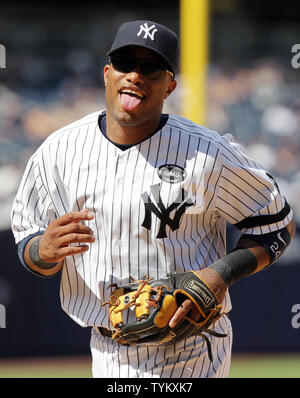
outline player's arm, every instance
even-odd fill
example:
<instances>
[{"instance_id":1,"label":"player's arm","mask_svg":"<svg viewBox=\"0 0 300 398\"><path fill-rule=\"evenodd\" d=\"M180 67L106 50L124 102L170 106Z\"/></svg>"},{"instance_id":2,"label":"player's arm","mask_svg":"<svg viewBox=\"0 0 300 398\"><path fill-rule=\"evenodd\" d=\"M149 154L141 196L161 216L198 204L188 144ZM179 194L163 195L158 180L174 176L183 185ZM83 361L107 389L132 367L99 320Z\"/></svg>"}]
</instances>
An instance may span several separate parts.
<instances>
[{"instance_id":1,"label":"player's arm","mask_svg":"<svg viewBox=\"0 0 300 398\"><path fill-rule=\"evenodd\" d=\"M264 269L276 261L288 246L293 238L295 233L295 223L292 219L282 231L283 239L281 235L278 238L278 230L270 234L261 235L250 238L249 235L242 235L233 251L223 258L205 269L196 271L200 277L211 289L215 294L221 304L229 286L242 278L252 275ZM186 314L190 312L190 317L196 321L199 321L199 314L194 305L190 300L186 300L174 315L170 321L169 326L174 327Z\"/></svg>"},{"instance_id":2,"label":"player's arm","mask_svg":"<svg viewBox=\"0 0 300 398\"><path fill-rule=\"evenodd\" d=\"M36 235L29 240L24 249L24 261L31 270L43 276L52 276L59 272L62 266L62 262L67 256L74 255L87 251L89 247L87 243L91 243L95 240L93 232L88 226L82 224L81 222L93 219L94 215L86 210L79 212L71 212L60 217L51 222L42 235Z\"/></svg>"},{"instance_id":3,"label":"player's arm","mask_svg":"<svg viewBox=\"0 0 300 398\"><path fill-rule=\"evenodd\" d=\"M199 275L207 279L207 283L211 283L215 286L210 286L216 293L221 303L228 287L240 279L259 272L275 262L283 253L289 245L295 234L295 221L291 220L278 238L278 230L272 233L252 236L246 235L242 235L237 243L236 248L226 256L203 271L198 271Z\"/></svg>"}]
</instances>

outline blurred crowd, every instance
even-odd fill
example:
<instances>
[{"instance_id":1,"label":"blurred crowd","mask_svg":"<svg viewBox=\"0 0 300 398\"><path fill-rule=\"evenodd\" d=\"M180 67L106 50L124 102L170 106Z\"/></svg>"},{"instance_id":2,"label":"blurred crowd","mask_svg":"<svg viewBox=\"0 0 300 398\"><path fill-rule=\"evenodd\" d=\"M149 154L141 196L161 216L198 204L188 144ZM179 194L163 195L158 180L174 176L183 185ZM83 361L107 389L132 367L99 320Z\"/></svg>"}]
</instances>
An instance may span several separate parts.
<instances>
[{"instance_id":1,"label":"blurred crowd","mask_svg":"<svg viewBox=\"0 0 300 398\"><path fill-rule=\"evenodd\" d=\"M296 221L300 221L300 80L295 70L288 66L283 67L277 60L265 59L247 67L232 67L210 64L207 88L208 112L206 125L222 134L231 133L245 148L246 152L260 162L277 180L284 195L286 195L295 212ZM95 81L82 81L74 76L63 78L55 90L17 90L0 83L0 204L1 208L0 229L9 228L11 205L27 161L32 153L49 134L63 126L87 114L105 108L103 82L95 76ZM179 87L168 100L165 107L165 112L180 113L180 75L178 75Z\"/></svg>"},{"instance_id":2,"label":"blurred crowd","mask_svg":"<svg viewBox=\"0 0 300 398\"><path fill-rule=\"evenodd\" d=\"M273 59L257 60L252 66L233 68L229 71L216 67L211 70L209 82L209 110L208 123L210 127L222 133L227 132L232 133L235 137L244 147L247 154L259 161L278 182L282 192L288 199L294 210L296 220L300 222L300 71L294 69L288 64L284 65L280 61Z\"/></svg>"}]
</instances>

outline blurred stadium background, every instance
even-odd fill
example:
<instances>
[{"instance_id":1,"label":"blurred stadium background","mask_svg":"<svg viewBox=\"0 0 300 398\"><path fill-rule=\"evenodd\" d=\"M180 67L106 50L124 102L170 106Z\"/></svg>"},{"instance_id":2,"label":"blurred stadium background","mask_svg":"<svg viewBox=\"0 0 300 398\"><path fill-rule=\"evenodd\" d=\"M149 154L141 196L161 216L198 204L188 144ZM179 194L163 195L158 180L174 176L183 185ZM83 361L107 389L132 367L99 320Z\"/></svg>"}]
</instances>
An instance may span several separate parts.
<instances>
[{"instance_id":1,"label":"blurred stadium background","mask_svg":"<svg viewBox=\"0 0 300 398\"><path fill-rule=\"evenodd\" d=\"M6 47L6 69L0 69L0 235L1 255L0 280L0 308L2 316L0 324L0 377L90 377L89 329L77 326L59 307L59 277L48 280L38 279L25 271L19 263L10 227L11 205L27 161L32 153L52 131L89 113L105 107L102 71L106 61L105 55L113 39L116 28L123 21L144 18L164 23L180 34L180 0L148 1L86 1L80 5L53 1L48 7L31 2L1 1L0 10L0 43ZM210 0L209 57L207 84L207 125L223 134L230 132L246 147L247 152L260 161L278 181L294 210L297 226L296 236L289 250L276 265L265 271L239 282L231 288L233 307L231 314L234 332L232 377L300 377L300 308L299 269L300 180L300 70L292 66L292 46L300 41L300 9L296 2L274 0L269 2L238 0ZM165 112L181 113L180 73L178 74L179 87L166 103ZM230 229L231 236L237 237L236 232ZM233 245L234 238L227 243Z\"/></svg>"}]
</instances>

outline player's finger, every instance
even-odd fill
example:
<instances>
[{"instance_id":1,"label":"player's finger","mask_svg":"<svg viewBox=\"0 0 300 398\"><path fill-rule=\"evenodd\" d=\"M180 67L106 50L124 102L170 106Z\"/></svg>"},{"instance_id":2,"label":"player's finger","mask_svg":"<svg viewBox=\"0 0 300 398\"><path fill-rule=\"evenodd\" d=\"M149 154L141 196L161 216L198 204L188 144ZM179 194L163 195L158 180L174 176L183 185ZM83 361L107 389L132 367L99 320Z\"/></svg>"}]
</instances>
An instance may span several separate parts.
<instances>
[{"instance_id":1,"label":"player's finger","mask_svg":"<svg viewBox=\"0 0 300 398\"><path fill-rule=\"evenodd\" d=\"M85 225L80 223L72 223L70 224L64 225L52 231L52 235L55 237L61 237L72 233L87 234L93 235L94 234L92 229Z\"/></svg>"},{"instance_id":2,"label":"player's finger","mask_svg":"<svg viewBox=\"0 0 300 398\"><path fill-rule=\"evenodd\" d=\"M52 261L55 262L59 262L69 256L79 254L85 252L89 250L89 246L87 245L79 245L77 246L69 246L61 248L57 251L57 253L55 257Z\"/></svg>"},{"instance_id":3,"label":"player's finger","mask_svg":"<svg viewBox=\"0 0 300 398\"><path fill-rule=\"evenodd\" d=\"M58 225L66 225L71 223L78 222L86 220L91 220L94 218L94 214L91 211L85 210L78 212L71 212L64 215L60 217L52 222Z\"/></svg>"},{"instance_id":4,"label":"player's finger","mask_svg":"<svg viewBox=\"0 0 300 398\"><path fill-rule=\"evenodd\" d=\"M70 233L70 234L62 236L62 237L57 239L56 245L59 247L64 247L69 245L73 243L91 243L95 241L95 236L92 234L86 234Z\"/></svg>"},{"instance_id":5,"label":"player's finger","mask_svg":"<svg viewBox=\"0 0 300 398\"><path fill-rule=\"evenodd\" d=\"M176 326L193 308L194 305L191 300L185 300L182 304L177 310L169 322L169 326L172 328Z\"/></svg>"}]
</instances>

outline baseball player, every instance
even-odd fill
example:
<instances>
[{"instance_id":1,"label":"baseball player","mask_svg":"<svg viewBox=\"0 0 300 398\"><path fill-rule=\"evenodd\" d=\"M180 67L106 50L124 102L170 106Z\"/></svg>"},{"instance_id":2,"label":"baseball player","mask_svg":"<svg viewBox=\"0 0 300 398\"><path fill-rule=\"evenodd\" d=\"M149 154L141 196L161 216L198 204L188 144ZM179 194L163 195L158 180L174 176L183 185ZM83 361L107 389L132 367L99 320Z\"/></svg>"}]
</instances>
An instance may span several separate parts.
<instances>
[{"instance_id":1,"label":"baseball player","mask_svg":"<svg viewBox=\"0 0 300 398\"><path fill-rule=\"evenodd\" d=\"M288 246L294 234L294 225L292 211L273 178L255 161L249 158L230 135L221 135L180 116L162 113L164 102L175 89L178 54L178 39L176 34L163 25L150 21L133 21L121 25L109 52L109 61L104 69L106 109L86 116L64 127L50 135L30 158L14 202L12 213L12 227L21 262L31 272L42 277L50 277L60 272L60 295L62 308L75 322L84 327L91 327L92 376L104 378L181 378L227 377L230 369L232 338L231 322L228 316L221 316L214 325L214 331L227 335L223 339L208 335L213 359L208 359L206 342L202 336L191 336L173 344L152 346L121 345L113 339L108 307L103 304L109 299L111 283L130 283L130 276L138 280L147 275L155 279L161 278L171 272L182 273L193 271L214 293L222 307L222 314L230 313L231 303L228 288L239 279L260 271L276 261ZM169 321L171 330L187 315L197 323L202 318L192 299L186 299L176 310ZM225 229L226 221L240 229L241 237L234 251L227 253Z\"/></svg>"}]
</instances>

